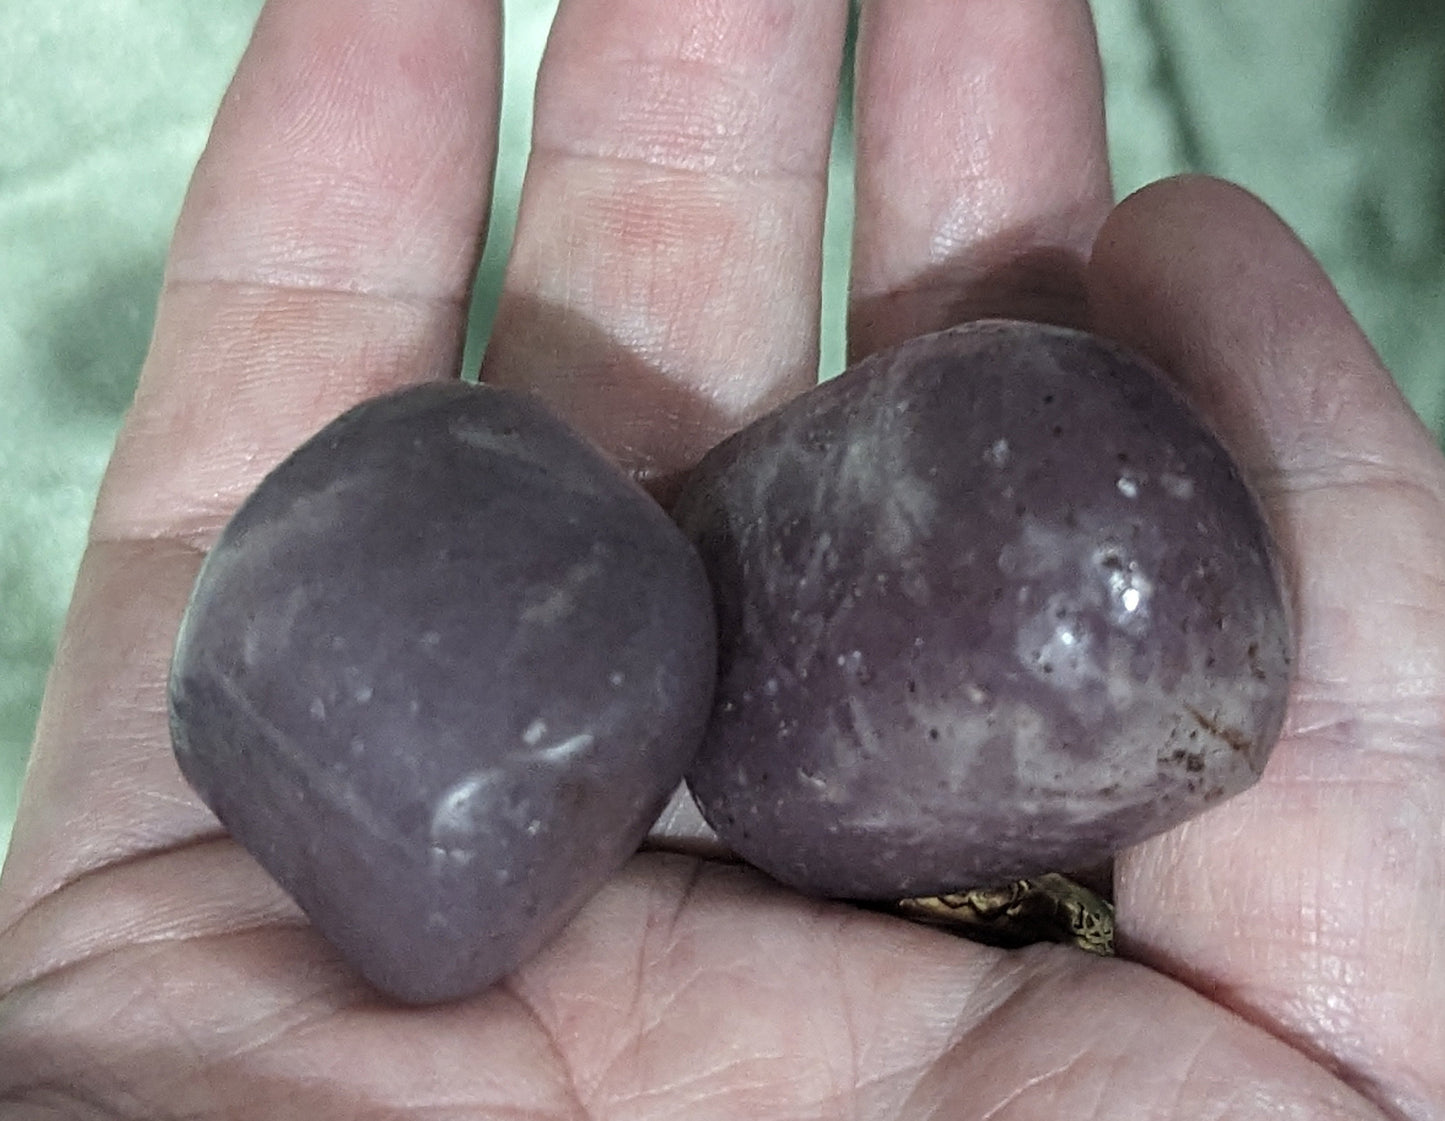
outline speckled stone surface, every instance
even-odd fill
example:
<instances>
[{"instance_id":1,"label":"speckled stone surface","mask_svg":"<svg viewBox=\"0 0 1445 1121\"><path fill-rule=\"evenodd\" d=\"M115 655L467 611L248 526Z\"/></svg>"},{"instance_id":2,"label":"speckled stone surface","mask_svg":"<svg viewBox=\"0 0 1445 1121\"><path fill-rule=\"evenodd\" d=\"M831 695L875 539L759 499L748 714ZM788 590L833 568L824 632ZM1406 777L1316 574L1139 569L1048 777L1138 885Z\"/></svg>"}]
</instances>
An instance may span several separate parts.
<instances>
[{"instance_id":1,"label":"speckled stone surface","mask_svg":"<svg viewBox=\"0 0 1445 1121\"><path fill-rule=\"evenodd\" d=\"M380 989L406 1001L436 1001L482 989L534 953L633 851L679 781L701 738L715 674L712 606L703 568L685 539L651 498L529 397L456 383L415 388L359 407L318 434L267 478L227 527L200 574L177 644L170 693L174 744L182 770L230 831L300 903L322 933Z\"/></svg>"},{"instance_id":2,"label":"speckled stone surface","mask_svg":"<svg viewBox=\"0 0 1445 1121\"><path fill-rule=\"evenodd\" d=\"M1111 345L1075 332L993 321L927 337L871 358L738 434L704 459L675 511L707 563L719 605L720 679L709 736L688 778L708 821L729 847L787 884L829 896L886 899L943 892L1094 863L1251 785L1260 774L1283 720L1292 651L1288 615L1262 514L1225 450L1153 371Z\"/></svg>"}]
</instances>

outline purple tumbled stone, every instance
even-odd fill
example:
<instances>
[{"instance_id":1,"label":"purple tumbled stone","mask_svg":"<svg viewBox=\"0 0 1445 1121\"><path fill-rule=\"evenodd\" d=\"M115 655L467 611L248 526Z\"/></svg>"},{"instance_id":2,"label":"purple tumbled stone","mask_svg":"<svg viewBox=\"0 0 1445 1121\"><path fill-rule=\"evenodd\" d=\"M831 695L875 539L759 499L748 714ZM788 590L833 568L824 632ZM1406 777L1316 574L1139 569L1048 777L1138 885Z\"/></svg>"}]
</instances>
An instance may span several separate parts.
<instances>
[{"instance_id":1,"label":"purple tumbled stone","mask_svg":"<svg viewBox=\"0 0 1445 1121\"><path fill-rule=\"evenodd\" d=\"M426 1003L465 996L488 986L534 954L632 853L685 770L700 741L715 677L713 617L707 579L690 544L646 493L532 398L498 389L453 383L421 386L362 404L322 430L267 476L229 523L202 568L179 634L169 685L173 741L183 773L233 835L299 903L323 935L375 986L401 1000Z\"/></svg>"},{"instance_id":2,"label":"purple tumbled stone","mask_svg":"<svg viewBox=\"0 0 1445 1121\"><path fill-rule=\"evenodd\" d=\"M696 469L674 512L706 562L718 602L720 678L710 730L688 780L708 823L733 850L785 883L812 893L867 900L932 895L1094 864L1248 787L1259 777L1281 726L1290 678L1291 630L1273 545L1259 506L1222 444L1145 362L1108 342L1074 331L995 320L923 337L871 357L723 442Z\"/></svg>"}]
</instances>

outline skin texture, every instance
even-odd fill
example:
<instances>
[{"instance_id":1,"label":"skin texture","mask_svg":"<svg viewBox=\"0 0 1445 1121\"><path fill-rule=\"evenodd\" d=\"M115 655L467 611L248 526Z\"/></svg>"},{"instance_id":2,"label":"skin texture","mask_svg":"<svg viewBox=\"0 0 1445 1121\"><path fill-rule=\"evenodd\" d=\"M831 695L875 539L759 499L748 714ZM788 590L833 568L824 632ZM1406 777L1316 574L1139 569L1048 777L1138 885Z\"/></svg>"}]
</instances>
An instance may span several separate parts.
<instances>
[{"instance_id":1,"label":"skin texture","mask_svg":"<svg viewBox=\"0 0 1445 1121\"><path fill-rule=\"evenodd\" d=\"M1291 631L1267 525L1226 450L1147 363L1086 333L995 319L928 335L878 353L736 434L705 456L680 498L674 515L698 547L716 590L720 659L714 714L687 781L709 823L733 850L790 887L835 898L881 900L937 895L1098 864L1255 783L1282 727L1290 675Z\"/></svg>"},{"instance_id":2,"label":"skin texture","mask_svg":"<svg viewBox=\"0 0 1445 1121\"><path fill-rule=\"evenodd\" d=\"M168 693L173 742L182 772L230 832L297 900L317 928L381 991L412 1003L454 999L482 990L534 954L632 855L697 750L715 682L713 607L705 572L687 541L643 490L531 397L488 386L441 383L413 387L360 405L320 431L263 480L211 548L181 625Z\"/></svg>"},{"instance_id":3,"label":"skin texture","mask_svg":"<svg viewBox=\"0 0 1445 1121\"><path fill-rule=\"evenodd\" d=\"M0 1100L13 1118L440 1119L1028 1118L1431 1118L1445 1111L1445 843L1445 465L1308 252L1265 206L1239 189L1201 178L1162 182L1110 209L1097 56L1083 3L1062 0L889 0L865 5L859 47L859 214L851 327L856 354L978 314L1043 314L1080 321L1153 357L1226 438L1261 497L1298 600L1300 663L1284 731L1265 779L1229 804L1125 855L1116 878L1123 959L1104 961L1052 946L1011 954L845 907L807 902L739 869L665 853L635 859L548 951L486 996L425 1012L379 1005L185 786L167 744L163 686L174 631L205 546L261 475L325 420L374 392L456 373L468 283L483 230L496 117L497 6L480 0L399 6L362 0L271 0L220 114L176 233L152 350L108 475L48 692L0 897ZM484 375L559 399L611 378L577 413L618 461L659 478L692 465L710 442L811 381L825 157L845 6L833 0L566 0L540 82L536 138L512 267Z\"/></svg>"}]
</instances>

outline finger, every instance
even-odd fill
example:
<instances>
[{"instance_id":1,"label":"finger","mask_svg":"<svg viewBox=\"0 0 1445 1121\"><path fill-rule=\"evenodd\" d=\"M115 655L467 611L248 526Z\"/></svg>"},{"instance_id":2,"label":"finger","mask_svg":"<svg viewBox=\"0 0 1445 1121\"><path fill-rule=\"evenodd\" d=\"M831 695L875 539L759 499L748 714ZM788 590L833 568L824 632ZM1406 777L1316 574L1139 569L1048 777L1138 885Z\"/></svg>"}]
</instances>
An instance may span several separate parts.
<instances>
[{"instance_id":1,"label":"finger","mask_svg":"<svg viewBox=\"0 0 1445 1121\"><path fill-rule=\"evenodd\" d=\"M262 13L195 173L175 232L150 353L104 486L93 533L101 539L206 534L216 528L269 467L316 428L362 397L416 380L456 372L470 284L482 239L495 149L499 72L499 16L495 0L444 0L414 9L364 0L271 0Z\"/></svg>"},{"instance_id":2,"label":"finger","mask_svg":"<svg viewBox=\"0 0 1445 1121\"><path fill-rule=\"evenodd\" d=\"M1260 784L1247 794L1124 857L1117 872L1121 931L1130 952L1191 982L1350 1073L1356 1083L1408 1115L1445 1094L1445 972L1445 853L1440 824L1445 818L1445 463L1314 260L1283 224L1251 195L1216 181L1184 178L1145 190L1121 205L1101 233L1090 273L1090 291L1100 328L1145 352L1172 374L1231 446L1260 494L1280 542L1297 603L1298 663L1286 730Z\"/></svg>"},{"instance_id":3,"label":"finger","mask_svg":"<svg viewBox=\"0 0 1445 1121\"><path fill-rule=\"evenodd\" d=\"M863 7L858 48L856 131L857 159L850 351L855 358L915 335L990 315L1077 324L1083 317L1083 262L1111 203L1099 56L1088 6L1083 0L874 0Z\"/></svg>"},{"instance_id":4,"label":"finger","mask_svg":"<svg viewBox=\"0 0 1445 1121\"><path fill-rule=\"evenodd\" d=\"M195 174L176 233L150 354L106 480L43 709L5 877L5 913L104 863L187 840L216 826L180 780L169 750L164 713L165 670L176 625L204 544L266 470L323 422L367 394L456 370L467 291L482 232L496 131L498 15L494 2L443 0L416 8L354 0L272 0L263 12Z\"/></svg>"},{"instance_id":5,"label":"finger","mask_svg":"<svg viewBox=\"0 0 1445 1121\"><path fill-rule=\"evenodd\" d=\"M847 10L844 0L563 0L542 65L535 112L534 140L505 287L482 375L493 382L532 389L641 478L662 489L722 436L811 383L816 376L821 244L828 153Z\"/></svg>"}]
</instances>

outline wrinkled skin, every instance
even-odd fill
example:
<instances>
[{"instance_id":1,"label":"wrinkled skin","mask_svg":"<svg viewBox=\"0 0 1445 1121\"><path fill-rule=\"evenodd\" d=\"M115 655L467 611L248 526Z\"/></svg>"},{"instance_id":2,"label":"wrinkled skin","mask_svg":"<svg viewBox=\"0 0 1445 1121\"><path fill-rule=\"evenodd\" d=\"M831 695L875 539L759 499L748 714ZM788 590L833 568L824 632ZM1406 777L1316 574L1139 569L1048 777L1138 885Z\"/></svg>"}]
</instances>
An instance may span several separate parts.
<instances>
[{"instance_id":1,"label":"wrinkled skin","mask_svg":"<svg viewBox=\"0 0 1445 1121\"><path fill-rule=\"evenodd\" d=\"M1298 597L1300 665L1284 733L1263 781L1222 808L1124 855L1116 879L1123 959L1105 961L1052 946L1004 953L893 919L800 899L739 868L670 853L638 857L543 955L483 997L423 1012L387 1006L358 983L186 789L167 746L163 699L167 654L201 551L259 476L327 418L374 391L456 372L495 139L497 5L475 0L396 6L337 0L272 0L221 113L177 230L153 347L106 482L45 706L0 895L0 1095L12 1117L565 1119L726 1118L1431 1118L1445 1113L1445 854L1445 465L1308 253L1265 207L1234 187L1195 178L1157 184L1111 209L1096 55L1082 2L950 0L866 5L859 51L858 204L850 346L859 355L944 324L1000 313L1087 324L1152 356L1210 416L1260 491ZM485 377L537 391L660 490L721 436L806 386L813 370L823 178L845 7L839 0L738 0L725 8L692 0L568 0L544 66L530 174Z\"/></svg>"}]
</instances>

